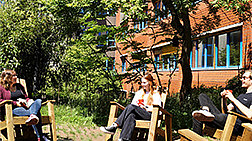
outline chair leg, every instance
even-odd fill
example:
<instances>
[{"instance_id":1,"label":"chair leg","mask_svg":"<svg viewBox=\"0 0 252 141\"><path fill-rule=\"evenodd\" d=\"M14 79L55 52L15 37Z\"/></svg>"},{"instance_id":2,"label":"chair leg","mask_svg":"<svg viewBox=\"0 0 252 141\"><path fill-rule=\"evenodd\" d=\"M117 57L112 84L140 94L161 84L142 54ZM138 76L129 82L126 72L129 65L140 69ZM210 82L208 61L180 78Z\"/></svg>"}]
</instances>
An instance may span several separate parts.
<instances>
[{"instance_id":1,"label":"chair leg","mask_svg":"<svg viewBox=\"0 0 252 141\"><path fill-rule=\"evenodd\" d=\"M2 139L2 141L7 141L6 137L7 135L7 130L5 129L3 130L1 130L0 133L0 139Z\"/></svg>"},{"instance_id":2,"label":"chair leg","mask_svg":"<svg viewBox=\"0 0 252 141\"><path fill-rule=\"evenodd\" d=\"M166 114L165 121L165 141L171 141L172 139L172 117L170 117L167 115Z\"/></svg>"},{"instance_id":3,"label":"chair leg","mask_svg":"<svg viewBox=\"0 0 252 141\"><path fill-rule=\"evenodd\" d=\"M5 105L6 113L6 119L7 131L7 135L8 141L14 141L14 128L13 119L12 108L12 104L7 104Z\"/></svg>"},{"instance_id":4,"label":"chair leg","mask_svg":"<svg viewBox=\"0 0 252 141\"><path fill-rule=\"evenodd\" d=\"M54 105L50 102L48 102L48 113L51 118L50 117L51 121L51 137L53 141L57 141L56 126L55 118L54 109Z\"/></svg>"},{"instance_id":5,"label":"chair leg","mask_svg":"<svg viewBox=\"0 0 252 141\"><path fill-rule=\"evenodd\" d=\"M114 122L114 118L117 114L118 109L116 105L111 105L110 110L109 119L107 127L108 126L109 126ZM106 133L105 140L106 141L108 141L113 140L113 135L107 134Z\"/></svg>"},{"instance_id":6,"label":"chair leg","mask_svg":"<svg viewBox=\"0 0 252 141\"><path fill-rule=\"evenodd\" d=\"M148 141L155 141L156 139L157 122L158 122L159 107L153 107L151 120L150 129L149 127Z\"/></svg>"},{"instance_id":7,"label":"chair leg","mask_svg":"<svg viewBox=\"0 0 252 141\"><path fill-rule=\"evenodd\" d=\"M231 138L234 126L236 122L237 116L229 114L227 118L225 126L221 137L221 141L229 141Z\"/></svg>"}]
</instances>

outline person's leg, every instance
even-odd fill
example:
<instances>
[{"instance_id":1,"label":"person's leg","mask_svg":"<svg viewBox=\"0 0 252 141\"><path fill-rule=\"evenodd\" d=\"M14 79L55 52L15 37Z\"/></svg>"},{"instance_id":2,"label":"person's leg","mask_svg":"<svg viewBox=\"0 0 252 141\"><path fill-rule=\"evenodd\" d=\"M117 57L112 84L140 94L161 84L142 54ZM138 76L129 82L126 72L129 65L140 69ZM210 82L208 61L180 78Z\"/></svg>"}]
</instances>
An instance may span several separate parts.
<instances>
[{"instance_id":1,"label":"person's leg","mask_svg":"<svg viewBox=\"0 0 252 141\"><path fill-rule=\"evenodd\" d=\"M218 109L213 103L212 101L206 94L202 93L203 94L200 94L198 98L200 103L201 107L206 106L209 108L209 112L211 112L213 114L220 114L221 113Z\"/></svg>"},{"instance_id":2,"label":"person's leg","mask_svg":"<svg viewBox=\"0 0 252 141\"><path fill-rule=\"evenodd\" d=\"M33 104L32 104L28 110L26 110L26 109L22 107L18 107L13 110L13 114L19 116L30 116L27 121L25 122L29 125L32 125L33 128L36 133L36 134L39 139L42 135L42 130L41 115L39 111L41 107L41 101L42 100L39 99L35 100ZM32 114L37 116L31 116Z\"/></svg>"},{"instance_id":3,"label":"person's leg","mask_svg":"<svg viewBox=\"0 0 252 141\"><path fill-rule=\"evenodd\" d=\"M192 130L198 134L202 136L202 132L203 124L202 122L197 120L193 118L192 117L193 123L192 127L193 129Z\"/></svg>"},{"instance_id":4,"label":"person's leg","mask_svg":"<svg viewBox=\"0 0 252 141\"><path fill-rule=\"evenodd\" d=\"M124 110L115 122L117 123L119 127L123 127L124 123L128 117L131 113L135 113L136 114L136 118L139 119L150 120L151 116L151 114L145 110L138 106L131 104L129 104Z\"/></svg>"},{"instance_id":5,"label":"person's leg","mask_svg":"<svg viewBox=\"0 0 252 141\"><path fill-rule=\"evenodd\" d=\"M42 136L42 127L41 114L39 111L37 115L39 119L39 120L38 124L34 125L32 125L33 128L36 133L37 137L37 138L41 138Z\"/></svg>"},{"instance_id":6,"label":"person's leg","mask_svg":"<svg viewBox=\"0 0 252 141\"><path fill-rule=\"evenodd\" d=\"M203 123L204 123L208 126L214 128L220 129L224 129L225 123L226 123L227 115L228 114L224 114L220 113L222 114L215 114L215 117L213 121L211 122L205 122L199 121L194 118L193 119L193 123L192 127L194 132L199 133L197 134L202 135L202 133Z\"/></svg>"},{"instance_id":7,"label":"person's leg","mask_svg":"<svg viewBox=\"0 0 252 141\"><path fill-rule=\"evenodd\" d=\"M116 130L118 127L123 128L124 128L124 126L132 123L128 123L128 118L132 119L133 114L134 116L134 118L139 119L150 120L151 118L151 113L150 113L143 109L138 106L131 104L129 104L120 115L116 121L111 125L107 127L100 127L100 130L106 133L110 134L114 134ZM135 125L133 122L134 126L132 127L135 127ZM134 120L133 120L134 122L136 121ZM125 130L127 128L126 126Z\"/></svg>"},{"instance_id":8,"label":"person's leg","mask_svg":"<svg viewBox=\"0 0 252 141\"><path fill-rule=\"evenodd\" d=\"M41 108L42 99L41 101L41 99L36 99L32 105L31 105L29 109L31 114L37 115L37 112L38 114Z\"/></svg>"},{"instance_id":9,"label":"person's leg","mask_svg":"<svg viewBox=\"0 0 252 141\"><path fill-rule=\"evenodd\" d=\"M138 106L130 104L130 105L127 106L127 111L121 116L125 116L121 119L123 119L123 125L119 125L122 127L122 130L120 134L120 139L129 140L130 140L134 130L136 123L136 119L150 120L151 118L151 113L150 113Z\"/></svg>"},{"instance_id":10,"label":"person's leg","mask_svg":"<svg viewBox=\"0 0 252 141\"><path fill-rule=\"evenodd\" d=\"M124 123L125 119L125 117L127 117L134 109L132 105L130 103L123 111L114 123L112 123L112 125L107 126L109 127L100 127L100 130L106 133L114 135L113 134L117 131L115 130L119 127L122 127Z\"/></svg>"},{"instance_id":11,"label":"person's leg","mask_svg":"<svg viewBox=\"0 0 252 141\"><path fill-rule=\"evenodd\" d=\"M211 122L204 122L207 126L220 129L224 129L225 123L226 123L227 115L228 114L219 113L221 114L215 114L215 117L213 121Z\"/></svg>"},{"instance_id":12,"label":"person's leg","mask_svg":"<svg viewBox=\"0 0 252 141\"><path fill-rule=\"evenodd\" d=\"M30 116L32 114L37 115L37 114L41 107L41 101L42 100L39 99L35 100L33 104L32 104L28 110L26 110L26 109L22 107L18 107L14 109L13 110L13 114L19 116Z\"/></svg>"},{"instance_id":13,"label":"person's leg","mask_svg":"<svg viewBox=\"0 0 252 141\"><path fill-rule=\"evenodd\" d=\"M120 135L120 137L118 138L125 140L130 140L134 130L136 124L135 117L136 119L136 115L134 113L130 113L132 114L129 114L125 120L123 125L122 128Z\"/></svg>"},{"instance_id":14,"label":"person's leg","mask_svg":"<svg viewBox=\"0 0 252 141\"><path fill-rule=\"evenodd\" d=\"M26 108L20 107L16 107L18 108L13 109L13 114L19 116L30 116L30 111L25 109Z\"/></svg>"}]
</instances>

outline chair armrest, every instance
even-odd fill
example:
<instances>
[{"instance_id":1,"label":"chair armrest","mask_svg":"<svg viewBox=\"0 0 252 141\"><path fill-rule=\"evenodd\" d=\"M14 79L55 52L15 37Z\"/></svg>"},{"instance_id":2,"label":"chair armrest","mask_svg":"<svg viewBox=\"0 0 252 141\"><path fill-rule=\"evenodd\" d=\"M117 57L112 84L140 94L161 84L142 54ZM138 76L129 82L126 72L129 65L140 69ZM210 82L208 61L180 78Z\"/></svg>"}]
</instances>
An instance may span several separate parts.
<instances>
[{"instance_id":1,"label":"chair armrest","mask_svg":"<svg viewBox=\"0 0 252 141\"><path fill-rule=\"evenodd\" d=\"M171 114L163 108L158 105L153 105L153 107L159 107L159 111L160 111L164 114L169 116L172 117L172 114Z\"/></svg>"},{"instance_id":2,"label":"chair armrest","mask_svg":"<svg viewBox=\"0 0 252 141\"><path fill-rule=\"evenodd\" d=\"M228 111L229 114L235 115L239 117L241 117L250 121L252 121L252 119L249 118L243 115L236 113L237 112Z\"/></svg>"},{"instance_id":3,"label":"chair armrest","mask_svg":"<svg viewBox=\"0 0 252 141\"><path fill-rule=\"evenodd\" d=\"M242 126L245 128L250 129L248 130L252 131L252 124L250 123L242 123Z\"/></svg>"},{"instance_id":4,"label":"chair armrest","mask_svg":"<svg viewBox=\"0 0 252 141\"><path fill-rule=\"evenodd\" d=\"M11 105L12 101L13 100L6 100L4 101L3 101L0 103L0 107L4 106L6 103L10 103Z\"/></svg>"},{"instance_id":5,"label":"chair armrest","mask_svg":"<svg viewBox=\"0 0 252 141\"><path fill-rule=\"evenodd\" d=\"M57 100L47 100L47 101L42 103L41 105L43 106L50 102L53 103L57 102L55 101Z\"/></svg>"},{"instance_id":6,"label":"chair armrest","mask_svg":"<svg viewBox=\"0 0 252 141\"><path fill-rule=\"evenodd\" d=\"M110 101L111 106L112 105L116 105L117 106L122 110L126 109L125 108L125 107L114 101Z\"/></svg>"}]
</instances>

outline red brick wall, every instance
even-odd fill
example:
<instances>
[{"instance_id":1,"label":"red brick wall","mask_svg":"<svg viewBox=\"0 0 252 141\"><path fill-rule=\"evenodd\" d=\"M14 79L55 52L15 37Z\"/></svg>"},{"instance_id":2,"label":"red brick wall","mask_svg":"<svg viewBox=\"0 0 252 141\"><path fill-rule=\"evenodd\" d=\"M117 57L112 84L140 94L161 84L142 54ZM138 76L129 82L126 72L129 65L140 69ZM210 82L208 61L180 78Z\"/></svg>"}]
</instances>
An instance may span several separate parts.
<instances>
[{"instance_id":1,"label":"red brick wall","mask_svg":"<svg viewBox=\"0 0 252 141\"><path fill-rule=\"evenodd\" d=\"M210 70L192 70L193 77L192 86L204 85L209 86L224 86L228 79L230 79L238 74L238 70L236 69L230 70L232 69L225 69L221 70L212 69ZM252 56L252 33L251 22L244 22L242 29L243 51L243 62L242 66L247 68L251 68ZM213 30L230 25L237 24L235 23L240 23L238 16L234 14L230 11L219 10L217 14L219 15L221 20L218 26L214 26ZM202 3L199 5L199 9L196 14L191 15L196 18L191 20L191 25L193 30L196 24L197 23L208 21L202 21L202 16L204 15L209 17L213 17L213 15L208 15L208 10L206 5ZM182 73L179 65L179 68L172 77L170 89L169 91L172 93L179 92L181 86L182 78ZM140 42L145 46L149 47L153 46L153 38L139 34L136 34L135 39L136 41ZM161 71L160 72L162 86L167 87L168 80L168 76L169 72ZM123 86L124 90L130 90L137 91L139 86L135 84L124 84ZM117 50L116 53L115 61L120 65L116 66L117 70L121 73L121 64L120 53ZM129 49L120 52L123 54L128 54L126 53L133 50ZM157 42L165 38L163 37L157 37ZM153 32L149 29L146 29L145 33L149 33ZM154 30L158 31L161 29L157 26ZM201 32L206 31L210 29L204 28ZM154 75L155 79L157 83L157 77ZM120 48L121 47L117 42L117 46Z\"/></svg>"}]
</instances>

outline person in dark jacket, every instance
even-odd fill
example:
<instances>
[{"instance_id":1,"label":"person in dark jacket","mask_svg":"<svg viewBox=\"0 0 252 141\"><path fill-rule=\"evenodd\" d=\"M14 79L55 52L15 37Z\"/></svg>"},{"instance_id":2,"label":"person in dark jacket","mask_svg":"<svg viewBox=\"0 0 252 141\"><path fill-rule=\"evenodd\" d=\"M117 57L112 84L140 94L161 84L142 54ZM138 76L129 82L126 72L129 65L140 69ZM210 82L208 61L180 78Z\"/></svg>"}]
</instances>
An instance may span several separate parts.
<instances>
[{"instance_id":1,"label":"person in dark jacket","mask_svg":"<svg viewBox=\"0 0 252 141\"><path fill-rule=\"evenodd\" d=\"M202 108L202 110L197 110L192 113L193 119L193 131L201 135L202 135L202 131L203 123L204 123L209 126L214 128L223 129L226 122L227 116L227 114L221 113L206 94L200 94L199 97L199 101ZM252 119L252 71L248 69L243 75L241 79L242 83L242 87L246 88L247 90L248 91L244 94L240 94L236 99L233 95L231 90L225 90L221 92L221 96L224 97L224 102L226 106L226 99L228 99L232 102L227 106L227 111L233 111ZM243 129L244 128L240 125L245 122L251 122L242 118L238 117L235 124L234 128L233 133L237 135L242 135Z\"/></svg>"}]
</instances>

